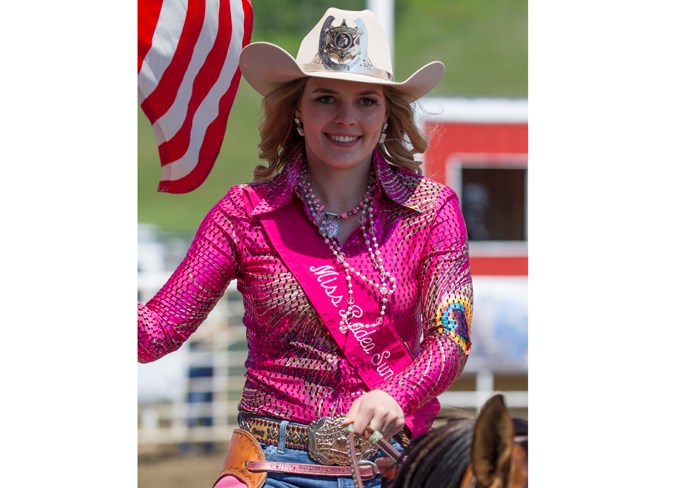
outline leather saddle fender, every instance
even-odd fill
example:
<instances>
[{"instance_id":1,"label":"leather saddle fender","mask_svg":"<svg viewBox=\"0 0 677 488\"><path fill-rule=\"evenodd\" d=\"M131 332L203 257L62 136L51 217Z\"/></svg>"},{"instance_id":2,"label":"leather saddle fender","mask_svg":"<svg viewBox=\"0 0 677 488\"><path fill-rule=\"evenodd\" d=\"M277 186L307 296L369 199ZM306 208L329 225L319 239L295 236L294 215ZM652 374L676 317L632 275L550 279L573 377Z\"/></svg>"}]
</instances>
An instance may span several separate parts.
<instances>
[{"instance_id":1,"label":"leather saddle fender","mask_svg":"<svg viewBox=\"0 0 677 488\"><path fill-rule=\"evenodd\" d=\"M247 485L248 488L259 488L265 483L266 477L266 472L252 472L247 469L247 464L251 461L265 461L264 453L256 439L248 432L242 429L235 429L225 455L222 469L214 485L215 486L219 480L226 476L234 476Z\"/></svg>"}]
</instances>

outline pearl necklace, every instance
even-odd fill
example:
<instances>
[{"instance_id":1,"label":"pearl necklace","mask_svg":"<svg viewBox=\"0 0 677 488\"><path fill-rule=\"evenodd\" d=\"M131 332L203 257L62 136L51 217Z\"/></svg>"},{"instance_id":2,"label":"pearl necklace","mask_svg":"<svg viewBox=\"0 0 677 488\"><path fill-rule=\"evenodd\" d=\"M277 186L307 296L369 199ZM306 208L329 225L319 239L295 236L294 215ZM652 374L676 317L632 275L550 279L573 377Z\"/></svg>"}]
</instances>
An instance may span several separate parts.
<instances>
[{"instance_id":1,"label":"pearl necklace","mask_svg":"<svg viewBox=\"0 0 677 488\"><path fill-rule=\"evenodd\" d=\"M389 298L394 292L396 288L396 279L383 265L383 261L375 233L375 228L373 215L374 195L376 187L371 176L369 186L361 202L352 210L339 215L342 219L357 214L361 209L362 213L360 220L361 231L372 263L379 276L379 282L374 281L358 270L349 263L338 242L338 231L334 232L330 226L323 225L324 219L324 208L319 199L315 198L308 179L306 167L302 173L300 181L296 188L297 195L306 203L320 234L336 259L337 263L343 267L348 291L347 307L345 311L339 311L340 318L339 329L343 334L350 330L376 327L382 324ZM374 323L368 324L357 322L353 323L352 320L362 318L363 312L359 306L355 305L353 289L353 277L360 279L380 294L380 309L379 316Z\"/></svg>"}]
</instances>

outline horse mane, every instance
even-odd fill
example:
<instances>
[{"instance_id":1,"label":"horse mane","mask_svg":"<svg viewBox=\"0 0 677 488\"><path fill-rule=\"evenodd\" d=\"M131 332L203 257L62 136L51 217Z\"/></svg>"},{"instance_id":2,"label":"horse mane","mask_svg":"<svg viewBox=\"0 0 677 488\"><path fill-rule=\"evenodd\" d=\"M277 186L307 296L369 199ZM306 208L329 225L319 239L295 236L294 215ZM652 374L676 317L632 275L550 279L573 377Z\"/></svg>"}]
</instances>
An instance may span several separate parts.
<instances>
[{"instance_id":1,"label":"horse mane","mask_svg":"<svg viewBox=\"0 0 677 488\"><path fill-rule=\"evenodd\" d=\"M475 414L459 408L453 408L446 411L437 418L437 422L444 422L441 426L433 428L427 433L413 441L405 451L406 457L399 469L396 478L390 481L384 480L383 488L416 488L425 486L436 487L459 487L470 462L475 426L477 418ZM527 450L526 439L528 435L528 421L520 418L511 418L515 437L522 437L526 440L519 443Z\"/></svg>"},{"instance_id":2,"label":"horse mane","mask_svg":"<svg viewBox=\"0 0 677 488\"><path fill-rule=\"evenodd\" d=\"M424 435L414 440L407 450L407 458L399 469L400 475L390 485L384 483L384 487L393 488L403 488L429 486L459 486L468 464L472 443L475 418L471 413L461 409L453 408L437 418L445 423L439 427L434 428ZM440 466L448 467L448 469L439 469Z\"/></svg>"}]
</instances>

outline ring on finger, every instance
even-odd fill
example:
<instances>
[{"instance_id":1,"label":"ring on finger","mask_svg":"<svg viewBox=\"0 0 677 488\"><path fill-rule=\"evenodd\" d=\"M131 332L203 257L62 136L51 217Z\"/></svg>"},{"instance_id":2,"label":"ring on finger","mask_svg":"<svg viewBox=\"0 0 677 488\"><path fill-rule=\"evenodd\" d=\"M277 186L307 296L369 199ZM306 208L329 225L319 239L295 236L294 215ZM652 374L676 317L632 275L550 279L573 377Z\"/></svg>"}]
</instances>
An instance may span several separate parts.
<instances>
[{"instance_id":1,"label":"ring on finger","mask_svg":"<svg viewBox=\"0 0 677 488\"><path fill-rule=\"evenodd\" d=\"M377 444L384 437L382 433L381 432L377 430L372 432L369 438L369 442L373 444Z\"/></svg>"},{"instance_id":2,"label":"ring on finger","mask_svg":"<svg viewBox=\"0 0 677 488\"><path fill-rule=\"evenodd\" d=\"M364 430L363 437L368 440L371 436L372 436L377 432L381 432L377 429L374 429L369 426L366 426Z\"/></svg>"}]
</instances>

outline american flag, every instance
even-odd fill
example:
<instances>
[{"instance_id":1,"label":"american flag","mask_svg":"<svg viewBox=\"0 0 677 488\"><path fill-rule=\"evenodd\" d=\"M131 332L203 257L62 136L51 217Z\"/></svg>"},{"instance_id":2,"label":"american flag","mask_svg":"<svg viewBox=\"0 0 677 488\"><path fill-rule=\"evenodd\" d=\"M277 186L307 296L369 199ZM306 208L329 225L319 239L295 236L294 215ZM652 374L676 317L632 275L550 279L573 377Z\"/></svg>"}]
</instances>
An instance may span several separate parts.
<instances>
[{"instance_id":1,"label":"american flag","mask_svg":"<svg viewBox=\"0 0 677 488\"><path fill-rule=\"evenodd\" d=\"M241 49L250 42L253 22L251 0L138 0L138 85L140 106L151 122L158 147L162 169L158 192L187 193L197 188L204 182L211 170L222 145L228 117L240 80L238 62Z\"/></svg>"}]
</instances>

